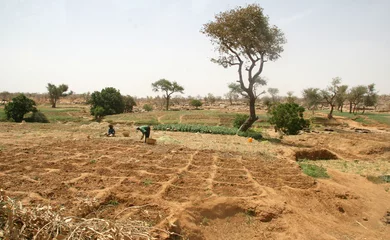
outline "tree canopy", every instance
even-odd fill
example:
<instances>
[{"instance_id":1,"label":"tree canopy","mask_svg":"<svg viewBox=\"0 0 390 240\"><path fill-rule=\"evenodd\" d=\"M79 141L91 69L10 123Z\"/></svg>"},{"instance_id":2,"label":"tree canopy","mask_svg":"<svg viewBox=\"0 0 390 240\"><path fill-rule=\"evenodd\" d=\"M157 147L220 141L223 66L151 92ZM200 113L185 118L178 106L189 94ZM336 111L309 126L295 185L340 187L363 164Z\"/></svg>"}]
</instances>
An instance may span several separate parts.
<instances>
[{"instance_id":1,"label":"tree canopy","mask_svg":"<svg viewBox=\"0 0 390 240\"><path fill-rule=\"evenodd\" d=\"M33 111L33 112L37 111L36 107L36 103L31 99L27 98L24 94L21 94L16 97L12 99L12 101L5 105L4 111L5 111L7 119L11 119L16 122L21 122L23 119L25 114L30 112Z\"/></svg>"},{"instance_id":2,"label":"tree canopy","mask_svg":"<svg viewBox=\"0 0 390 240\"><path fill-rule=\"evenodd\" d=\"M55 84L48 83L47 88L49 95L50 103L51 103L53 108L55 108L58 100L62 97L63 97L73 93L72 92L65 94L66 91L68 91L68 85L62 84L58 86L54 85Z\"/></svg>"},{"instance_id":3,"label":"tree canopy","mask_svg":"<svg viewBox=\"0 0 390 240\"><path fill-rule=\"evenodd\" d=\"M157 81L153 83L152 82L152 87L153 91L157 92L160 91L164 93L164 97L166 101L166 110L170 109L169 108L169 101L173 93L184 93L184 88L181 86L176 82L170 82L169 80L163 79L161 79Z\"/></svg>"},{"instance_id":4,"label":"tree canopy","mask_svg":"<svg viewBox=\"0 0 390 240\"><path fill-rule=\"evenodd\" d=\"M268 61L274 61L278 59L283 51L283 44L287 42L283 33L278 27L270 25L268 16L264 15L263 10L258 4L251 4L246 7L240 7L220 13L215 16L215 20L203 25L201 32L208 36L218 52L219 56L211 61L226 67L238 66L239 85L241 89L249 98L250 114L248 119L240 128L241 131L246 131L257 119L255 111L255 99L262 93L256 93L254 88L256 84L259 86L259 77L263 70L264 63ZM243 81L245 72L247 76L247 81ZM261 85L266 85L263 81Z\"/></svg>"},{"instance_id":5,"label":"tree canopy","mask_svg":"<svg viewBox=\"0 0 390 240\"><path fill-rule=\"evenodd\" d=\"M96 120L104 116L109 115L123 113L125 109L125 105L122 95L121 97L120 91L116 89L111 87L108 87L103 89L102 88L101 92L97 91L93 92L91 95L89 103L91 104L91 110L90 108L91 115L95 116Z\"/></svg>"}]
</instances>

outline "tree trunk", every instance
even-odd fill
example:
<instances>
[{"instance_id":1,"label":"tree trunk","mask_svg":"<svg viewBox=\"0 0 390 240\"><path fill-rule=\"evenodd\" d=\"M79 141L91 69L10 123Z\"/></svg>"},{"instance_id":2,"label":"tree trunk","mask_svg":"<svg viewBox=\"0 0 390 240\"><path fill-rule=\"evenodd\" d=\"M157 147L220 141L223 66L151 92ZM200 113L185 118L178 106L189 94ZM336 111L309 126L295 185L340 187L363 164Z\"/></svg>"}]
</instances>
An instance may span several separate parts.
<instances>
[{"instance_id":1,"label":"tree trunk","mask_svg":"<svg viewBox=\"0 0 390 240\"><path fill-rule=\"evenodd\" d=\"M341 105L341 107L340 111L343 112L343 105Z\"/></svg>"},{"instance_id":2,"label":"tree trunk","mask_svg":"<svg viewBox=\"0 0 390 240\"><path fill-rule=\"evenodd\" d=\"M170 110L169 109L169 102L170 98L171 97L167 96L166 101L166 111Z\"/></svg>"},{"instance_id":3,"label":"tree trunk","mask_svg":"<svg viewBox=\"0 0 390 240\"><path fill-rule=\"evenodd\" d=\"M362 114L366 113L365 112L365 106L363 106L363 110Z\"/></svg>"},{"instance_id":4,"label":"tree trunk","mask_svg":"<svg viewBox=\"0 0 390 240\"><path fill-rule=\"evenodd\" d=\"M56 108L56 101L58 100L54 99L52 102L52 108Z\"/></svg>"},{"instance_id":5,"label":"tree trunk","mask_svg":"<svg viewBox=\"0 0 390 240\"><path fill-rule=\"evenodd\" d=\"M256 100L254 96L248 96L250 97L249 101L250 115L249 117L239 129L239 131L243 131L243 132L247 131L258 118L256 115L255 110L255 100Z\"/></svg>"},{"instance_id":6,"label":"tree trunk","mask_svg":"<svg viewBox=\"0 0 390 240\"><path fill-rule=\"evenodd\" d=\"M352 102L350 102L350 107L349 112L351 115L352 111Z\"/></svg>"},{"instance_id":7,"label":"tree trunk","mask_svg":"<svg viewBox=\"0 0 390 240\"><path fill-rule=\"evenodd\" d=\"M332 119L333 117L334 104L333 106L331 103L330 107L331 105L331 109L329 114L328 115L328 119Z\"/></svg>"}]
</instances>

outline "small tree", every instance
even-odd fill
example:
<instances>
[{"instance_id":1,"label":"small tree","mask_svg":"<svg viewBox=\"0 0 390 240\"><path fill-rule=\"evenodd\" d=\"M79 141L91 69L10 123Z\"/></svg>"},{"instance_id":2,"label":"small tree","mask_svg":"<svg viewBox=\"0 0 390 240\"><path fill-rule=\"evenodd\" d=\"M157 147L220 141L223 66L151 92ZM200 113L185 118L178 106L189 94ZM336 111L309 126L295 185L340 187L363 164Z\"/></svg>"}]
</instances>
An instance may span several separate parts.
<instances>
[{"instance_id":1,"label":"small tree","mask_svg":"<svg viewBox=\"0 0 390 240\"><path fill-rule=\"evenodd\" d=\"M316 110L318 106L321 102L321 98L320 91L318 88L309 88L303 90L303 97L305 104L310 111L311 109L314 115L314 110Z\"/></svg>"},{"instance_id":2,"label":"small tree","mask_svg":"<svg viewBox=\"0 0 390 240\"><path fill-rule=\"evenodd\" d=\"M356 113L357 109L357 108L360 104L364 103L364 98L367 93L368 90L366 86L360 85L359 86L353 87L348 94L348 99L350 104L350 108L349 113Z\"/></svg>"},{"instance_id":3,"label":"small tree","mask_svg":"<svg viewBox=\"0 0 390 240\"><path fill-rule=\"evenodd\" d=\"M203 105L203 104L200 100L196 99L192 99L190 102L190 105L196 108L197 109Z\"/></svg>"},{"instance_id":4,"label":"small tree","mask_svg":"<svg viewBox=\"0 0 390 240\"><path fill-rule=\"evenodd\" d=\"M238 67L238 82L242 91L246 93L249 101L249 110L250 114L248 118L240 128L240 131L247 131L258 118L255 111L255 103L258 96L254 91L254 87L259 79L260 74L262 73L265 62L277 60L283 51L283 45L286 41L281 30L276 27L269 24L268 16L263 14L263 10L258 4L251 4L244 8L240 7L215 15L215 20L204 25L202 31L206 35L211 38L212 43L216 45L216 49L220 55L217 59L212 59L212 61L226 68L234 66ZM247 83L244 82L244 78L245 70L247 73Z\"/></svg>"},{"instance_id":5,"label":"small tree","mask_svg":"<svg viewBox=\"0 0 390 240\"><path fill-rule=\"evenodd\" d=\"M63 97L73 93L71 92L67 94L64 92L68 91L68 86L64 84L58 85L60 86L55 86L54 84L48 83L47 88L51 105L52 105L52 108L56 108L57 101L62 97Z\"/></svg>"},{"instance_id":6,"label":"small tree","mask_svg":"<svg viewBox=\"0 0 390 240\"><path fill-rule=\"evenodd\" d=\"M129 113L129 112L133 112L133 107L137 105L136 104L135 100L132 96L126 95L128 96L122 96L124 104L124 112Z\"/></svg>"},{"instance_id":7,"label":"small tree","mask_svg":"<svg viewBox=\"0 0 390 240\"><path fill-rule=\"evenodd\" d=\"M378 101L378 95L376 90L375 89L375 85L374 83L367 86L367 91L368 89L366 96L364 98L364 106L372 107L373 106L375 107ZM364 109L363 112L364 114Z\"/></svg>"},{"instance_id":8,"label":"small tree","mask_svg":"<svg viewBox=\"0 0 390 240\"><path fill-rule=\"evenodd\" d=\"M233 106L233 101L237 101L242 91L239 85L240 84L233 83L228 84L229 92L225 94L225 96L229 101L231 106L232 104Z\"/></svg>"},{"instance_id":9,"label":"small tree","mask_svg":"<svg viewBox=\"0 0 390 240\"><path fill-rule=\"evenodd\" d=\"M123 113L125 108L125 105L122 97L119 90L114 89L116 88L109 87L108 88L102 89L101 92L96 91L91 94L91 96L89 104L91 104L91 110L90 108L91 115L95 116L96 119L100 118L104 116L109 115Z\"/></svg>"},{"instance_id":10,"label":"small tree","mask_svg":"<svg viewBox=\"0 0 390 240\"><path fill-rule=\"evenodd\" d=\"M144 110L148 112L152 111L153 109L152 105L148 104L144 104L143 107Z\"/></svg>"},{"instance_id":11,"label":"small tree","mask_svg":"<svg viewBox=\"0 0 390 240\"><path fill-rule=\"evenodd\" d=\"M347 98L348 94L347 93L348 86L346 85L341 85L343 86L339 86L338 93L337 91L336 98L337 110L340 110L338 111L343 112L343 107L344 103Z\"/></svg>"},{"instance_id":12,"label":"small tree","mask_svg":"<svg viewBox=\"0 0 390 240\"><path fill-rule=\"evenodd\" d=\"M288 135L294 135L298 134L298 132L304 128L309 126L308 121L304 120L303 115L305 109L301 106L295 103L286 103L280 104L275 105L271 108L270 112L271 118L270 116L269 122L274 125L276 130L280 130L284 133Z\"/></svg>"},{"instance_id":13,"label":"small tree","mask_svg":"<svg viewBox=\"0 0 390 240\"><path fill-rule=\"evenodd\" d=\"M184 88L181 86L176 82L171 82L165 79L161 79L151 84L152 85L153 91L157 92L160 91L164 92L164 97L166 101L166 110L170 109L169 108L169 101L171 97L172 94L178 92L183 94Z\"/></svg>"},{"instance_id":14,"label":"small tree","mask_svg":"<svg viewBox=\"0 0 390 240\"><path fill-rule=\"evenodd\" d=\"M287 101L289 103L295 103L295 102L297 99L298 98L294 96L292 91L288 91L287 94L286 102Z\"/></svg>"},{"instance_id":15,"label":"small tree","mask_svg":"<svg viewBox=\"0 0 390 240\"><path fill-rule=\"evenodd\" d=\"M19 96L13 98L12 101L5 105L4 110L6 114L7 119L11 119L16 122L20 122L22 121L25 114L30 112L32 111L33 112L37 111L35 102L31 99L27 98L24 94L17 95Z\"/></svg>"},{"instance_id":16,"label":"small tree","mask_svg":"<svg viewBox=\"0 0 390 240\"><path fill-rule=\"evenodd\" d=\"M211 105L215 103L216 102L216 98L213 94L209 93L208 94L204 99L205 101Z\"/></svg>"},{"instance_id":17,"label":"small tree","mask_svg":"<svg viewBox=\"0 0 390 240\"><path fill-rule=\"evenodd\" d=\"M336 102L336 97L338 93L339 89L339 84L341 83L341 79L340 77L337 77L333 78L330 86L323 90L321 90L321 95L324 100L328 103L331 109L330 110L330 114L329 112L328 117L329 119L333 118L333 112Z\"/></svg>"},{"instance_id":18,"label":"small tree","mask_svg":"<svg viewBox=\"0 0 390 240\"><path fill-rule=\"evenodd\" d=\"M267 92L270 94L271 98L272 104L275 104L279 102L279 98L278 93L279 95L279 89L275 88L268 88Z\"/></svg>"}]
</instances>

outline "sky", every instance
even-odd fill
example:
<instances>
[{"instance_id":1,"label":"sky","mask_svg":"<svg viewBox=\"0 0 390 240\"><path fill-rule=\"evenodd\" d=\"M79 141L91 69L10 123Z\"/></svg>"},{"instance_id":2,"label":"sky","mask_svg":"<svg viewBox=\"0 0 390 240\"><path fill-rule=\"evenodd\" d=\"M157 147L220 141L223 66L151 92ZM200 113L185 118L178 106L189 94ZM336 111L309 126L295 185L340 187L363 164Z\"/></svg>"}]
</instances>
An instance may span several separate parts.
<instances>
[{"instance_id":1,"label":"sky","mask_svg":"<svg viewBox=\"0 0 390 240\"><path fill-rule=\"evenodd\" d=\"M342 77L342 83L350 86L375 84L380 94L390 94L390 13L390 1L386 0L261 0L255 1L229 0L54 0L0 0L0 91L45 93L47 83L68 85L70 89L77 93L99 91L107 86L119 89L121 93L139 97L154 96L159 94L152 91L151 83L163 78L177 82L185 88L183 96L203 96L209 93L220 96L228 92L227 84L238 80L237 67L226 69L209 60L217 55L209 39L200 32L202 25L212 20L217 13L256 2L264 9L264 13L269 16L270 23L279 27L284 32L287 42L279 60L265 63L262 75L269 83L264 89L271 87L280 89L280 95L284 95L289 91L293 91L295 95L301 96L302 90L309 87L324 88L337 76Z\"/></svg>"}]
</instances>

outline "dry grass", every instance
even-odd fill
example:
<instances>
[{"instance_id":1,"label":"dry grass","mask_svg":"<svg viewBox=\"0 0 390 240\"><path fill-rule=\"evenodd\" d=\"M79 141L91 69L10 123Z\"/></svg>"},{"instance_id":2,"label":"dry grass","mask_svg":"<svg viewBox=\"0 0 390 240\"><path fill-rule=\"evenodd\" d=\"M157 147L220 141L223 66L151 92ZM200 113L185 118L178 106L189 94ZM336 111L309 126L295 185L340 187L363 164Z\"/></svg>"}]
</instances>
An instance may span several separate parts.
<instances>
[{"instance_id":1,"label":"dry grass","mask_svg":"<svg viewBox=\"0 0 390 240\"><path fill-rule=\"evenodd\" d=\"M0 195L0 239L83 239L115 240L124 239L155 239L152 234L159 231L169 233L163 230L150 227L146 222L130 220L124 221L115 221L97 218L82 218L70 216L65 217L61 215L61 210L55 211L49 206L38 206L30 208L23 207L21 203L7 196L1 190ZM92 201L88 200L83 204L92 205Z\"/></svg>"}]
</instances>

